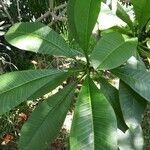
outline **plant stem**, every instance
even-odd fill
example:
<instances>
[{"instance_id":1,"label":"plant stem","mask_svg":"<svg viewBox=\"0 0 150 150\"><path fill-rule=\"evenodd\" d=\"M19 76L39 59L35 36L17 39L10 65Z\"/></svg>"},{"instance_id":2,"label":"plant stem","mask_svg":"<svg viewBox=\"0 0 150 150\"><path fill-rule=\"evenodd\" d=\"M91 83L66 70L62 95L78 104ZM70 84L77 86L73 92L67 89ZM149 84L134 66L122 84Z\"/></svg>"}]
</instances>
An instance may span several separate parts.
<instances>
[{"instance_id":1,"label":"plant stem","mask_svg":"<svg viewBox=\"0 0 150 150\"><path fill-rule=\"evenodd\" d=\"M89 58L87 52L84 51L86 60L87 62L86 69L88 75L90 72L90 65Z\"/></svg>"},{"instance_id":2,"label":"plant stem","mask_svg":"<svg viewBox=\"0 0 150 150\"><path fill-rule=\"evenodd\" d=\"M51 14L53 18L53 14L55 14L50 11L48 11L36 20L37 22L40 21L41 21L46 18L50 16ZM53 12L57 11L66 7L67 5L67 3L63 3L65 4L62 4L54 8L53 7Z\"/></svg>"},{"instance_id":3,"label":"plant stem","mask_svg":"<svg viewBox=\"0 0 150 150\"><path fill-rule=\"evenodd\" d=\"M18 18L20 22L22 18L21 17L20 8L19 4L19 0L16 0L17 8L18 14Z\"/></svg>"}]
</instances>

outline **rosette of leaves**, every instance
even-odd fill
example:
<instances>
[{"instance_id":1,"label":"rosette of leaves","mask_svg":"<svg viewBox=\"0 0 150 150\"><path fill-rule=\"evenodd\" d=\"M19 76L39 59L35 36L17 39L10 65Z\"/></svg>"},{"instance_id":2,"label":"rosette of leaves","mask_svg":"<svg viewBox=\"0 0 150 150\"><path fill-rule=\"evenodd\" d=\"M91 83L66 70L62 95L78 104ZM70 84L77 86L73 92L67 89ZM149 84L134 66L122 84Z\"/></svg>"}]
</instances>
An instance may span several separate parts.
<instances>
[{"instance_id":1,"label":"rosette of leaves","mask_svg":"<svg viewBox=\"0 0 150 150\"><path fill-rule=\"evenodd\" d=\"M69 77L74 76L78 77L78 74L82 74L82 77L64 87L61 91L50 97L44 101L35 109L22 129L19 145L19 149L28 150L33 149L42 150L47 148L57 135L64 121L65 117L72 102L72 97L78 83L83 84L78 95L75 107L73 120L70 135L70 150L76 150L80 149L85 150L96 150L105 149L114 150L127 148L130 149L142 149L143 142L142 140L142 132L140 126L142 115L147 103L150 99L150 73L146 71L144 65L139 57L137 49L138 41L136 37L131 37L125 36L119 31L105 33L97 42L97 44L91 47L95 48L90 49L90 42L93 28L94 28L100 9L101 0L70 0L68 4L68 20L72 38L78 43L83 52L82 57L85 57L86 61L85 65L81 64L81 66L77 68L74 67L67 70L59 70L53 69L17 71L0 76L0 115L10 110L22 102L33 98L37 98L44 94L49 92L55 88ZM15 47L25 50L50 55L68 57L77 61L76 57L82 52L71 49L64 39L51 29L43 24L39 23L26 23L22 22L16 24L9 29L5 36L6 40ZM116 88L109 83L104 73L110 72L120 79L119 89ZM119 11L120 15L123 19L129 19L123 10ZM136 58L134 62L127 60L133 56ZM117 131L118 127L121 132L120 136L117 136ZM132 22L128 20L130 26L132 26ZM138 144L134 142L138 140Z\"/></svg>"}]
</instances>

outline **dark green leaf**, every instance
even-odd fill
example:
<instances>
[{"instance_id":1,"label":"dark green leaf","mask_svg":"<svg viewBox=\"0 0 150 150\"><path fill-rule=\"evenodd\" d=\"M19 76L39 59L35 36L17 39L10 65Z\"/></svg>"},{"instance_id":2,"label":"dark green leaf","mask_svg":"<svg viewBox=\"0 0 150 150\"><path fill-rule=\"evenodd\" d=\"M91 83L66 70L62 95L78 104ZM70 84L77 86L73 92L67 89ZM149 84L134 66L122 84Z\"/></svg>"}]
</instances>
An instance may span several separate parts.
<instances>
[{"instance_id":1,"label":"dark green leaf","mask_svg":"<svg viewBox=\"0 0 150 150\"><path fill-rule=\"evenodd\" d=\"M51 87L54 85L54 87L56 82L57 81L53 80L49 83L49 82L42 87L37 90L33 95L28 98L31 99L35 99L49 92L50 92ZM67 77L71 75L75 75L79 73L79 72L83 70L81 69L73 68L69 68L67 71L68 73L60 78L61 79L57 79L58 81L61 80L62 82L64 76L64 80L68 78Z\"/></svg>"},{"instance_id":2,"label":"dark green leaf","mask_svg":"<svg viewBox=\"0 0 150 150\"><path fill-rule=\"evenodd\" d=\"M117 76L123 81L127 84L136 92L141 96L147 100L148 101L150 101L150 73L146 71L142 70L133 69L129 68L118 68L113 70L112 69L112 73L113 73Z\"/></svg>"},{"instance_id":3,"label":"dark green leaf","mask_svg":"<svg viewBox=\"0 0 150 150\"><path fill-rule=\"evenodd\" d=\"M131 29L133 32L133 24L129 16L120 4L118 2L117 7L116 15L126 23L127 23L127 24Z\"/></svg>"},{"instance_id":4,"label":"dark green leaf","mask_svg":"<svg viewBox=\"0 0 150 150\"><path fill-rule=\"evenodd\" d=\"M80 150L78 149L87 150L94 150L107 149L116 150L117 148L117 139L116 135L117 127L117 123L115 115L113 109L107 100L104 96L92 81L87 77L81 89L77 102L75 109L73 121L70 136L70 142L71 150Z\"/></svg>"},{"instance_id":5,"label":"dark green leaf","mask_svg":"<svg viewBox=\"0 0 150 150\"><path fill-rule=\"evenodd\" d=\"M67 78L69 74L68 71L52 70L30 70L26 71L21 71L9 73L5 74L0 76L0 114L2 114L8 111L22 102L26 100L33 95L33 94L46 85L49 84L49 92L60 84Z\"/></svg>"},{"instance_id":6,"label":"dark green leaf","mask_svg":"<svg viewBox=\"0 0 150 150\"><path fill-rule=\"evenodd\" d=\"M100 89L103 93L112 106L114 110L117 117L117 120L118 128L123 131L123 132L127 130L128 128L125 123L123 117L120 105L119 98L119 94L118 90L109 83L103 78L99 78L100 84Z\"/></svg>"},{"instance_id":7,"label":"dark green leaf","mask_svg":"<svg viewBox=\"0 0 150 150\"><path fill-rule=\"evenodd\" d=\"M68 18L70 29L72 33L71 33L75 39L79 44L84 51L87 51L89 44L90 37L93 29L96 23L98 15L100 11L100 6L101 0L69 0L68 7Z\"/></svg>"},{"instance_id":8,"label":"dark green leaf","mask_svg":"<svg viewBox=\"0 0 150 150\"><path fill-rule=\"evenodd\" d=\"M131 0L132 2L136 17L139 23L139 28L142 29L146 24L150 18L150 0Z\"/></svg>"},{"instance_id":9,"label":"dark green leaf","mask_svg":"<svg viewBox=\"0 0 150 150\"><path fill-rule=\"evenodd\" d=\"M27 22L25 23L21 22L23 23L18 23L11 27L5 36L6 40L12 45L16 47L21 49L38 53L54 55L58 55L62 56L73 57L76 55L76 52L71 50L68 46L67 44L61 36L60 36L50 28L41 23L37 22Z\"/></svg>"},{"instance_id":10,"label":"dark green leaf","mask_svg":"<svg viewBox=\"0 0 150 150\"><path fill-rule=\"evenodd\" d=\"M136 52L137 44L137 40L136 38L128 39L126 42L125 40L121 34L116 32L110 32L112 33L105 34L98 42L93 51L91 55L91 62L94 68L103 69L112 69L117 67L124 63L127 60Z\"/></svg>"},{"instance_id":11,"label":"dark green leaf","mask_svg":"<svg viewBox=\"0 0 150 150\"><path fill-rule=\"evenodd\" d=\"M119 87L119 94L121 107L125 121L129 128L131 127L135 127L141 124L142 118L142 116L146 107L147 103L144 99L135 92L127 85L123 82L121 80Z\"/></svg>"},{"instance_id":12,"label":"dark green leaf","mask_svg":"<svg viewBox=\"0 0 150 150\"><path fill-rule=\"evenodd\" d=\"M72 99L75 88L75 84L71 84L66 87L61 91L55 95L47 99L39 105L31 115L31 116L27 122L23 127L21 131L21 136L19 146L20 149L27 150L31 149L32 150L45 150L58 134L61 128L67 113L72 100L70 99Z\"/></svg>"}]
</instances>

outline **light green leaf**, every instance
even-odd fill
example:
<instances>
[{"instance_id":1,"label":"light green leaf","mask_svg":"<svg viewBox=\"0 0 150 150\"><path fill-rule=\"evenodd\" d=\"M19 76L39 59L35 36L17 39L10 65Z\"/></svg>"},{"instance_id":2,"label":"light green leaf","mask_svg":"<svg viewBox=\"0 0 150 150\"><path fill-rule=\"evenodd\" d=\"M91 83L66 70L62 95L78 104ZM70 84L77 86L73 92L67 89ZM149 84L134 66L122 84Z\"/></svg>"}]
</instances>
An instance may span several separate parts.
<instances>
[{"instance_id":1,"label":"light green leaf","mask_svg":"<svg viewBox=\"0 0 150 150\"><path fill-rule=\"evenodd\" d=\"M21 136L19 144L19 148L25 150L30 150L28 149L35 150L45 150L58 134L61 128L68 111L70 105L72 101L71 99L72 99L75 88L75 84L71 84L67 86L63 89L63 90L54 95L50 97L40 104L39 105L31 115L26 123L23 127L21 131Z\"/></svg>"},{"instance_id":2,"label":"light green leaf","mask_svg":"<svg viewBox=\"0 0 150 150\"><path fill-rule=\"evenodd\" d=\"M98 42L93 51L91 55L91 63L94 68L103 69L112 69L117 67L124 63L127 59L128 59L136 52L137 44L137 40L136 38L128 39L126 42L125 40L121 34L116 32L110 32L112 33L105 34Z\"/></svg>"},{"instance_id":3,"label":"light green leaf","mask_svg":"<svg viewBox=\"0 0 150 150\"><path fill-rule=\"evenodd\" d=\"M135 128L136 126L140 125L142 120L142 116L146 107L147 103L144 99L135 92L127 85L123 82L121 80L119 87L119 94L121 107L125 121L129 128L131 127Z\"/></svg>"},{"instance_id":4,"label":"light green leaf","mask_svg":"<svg viewBox=\"0 0 150 150\"><path fill-rule=\"evenodd\" d=\"M99 90L93 82L92 80L87 77L85 81L84 82L78 97L77 102L75 109L73 121L71 129L70 138L70 149L73 150L94 150L107 149L116 150L117 148L117 139L116 135L117 127L117 121L113 109L107 100L104 96Z\"/></svg>"},{"instance_id":5,"label":"light green leaf","mask_svg":"<svg viewBox=\"0 0 150 150\"><path fill-rule=\"evenodd\" d=\"M54 55L62 56L73 57L76 55L76 52L71 50L68 46L67 44L61 36L60 36L50 28L47 26L39 22L25 22L27 23L21 22L23 23L18 23L11 27L7 33L6 32L5 38L10 44L20 49L21 49L38 53Z\"/></svg>"},{"instance_id":6,"label":"light green leaf","mask_svg":"<svg viewBox=\"0 0 150 150\"><path fill-rule=\"evenodd\" d=\"M133 32L133 24L129 16L120 4L118 2L117 7L116 15L126 23L127 23L127 24Z\"/></svg>"},{"instance_id":7,"label":"light green leaf","mask_svg":"<svg viewBox=\"0 0 150 150\"><path fill-rule=\"evenodd\" d=\"M112 70L112 73L119 77L119 78L127 84L136 92L141 96L144 98L148 101L150 101L150 73L146 71L142 70L133 69L129 68L119 68Z\"/></svg>"},{"instance_id":8,"label":"light green leaf","mask_svg":"<svg viewBox=\"0 0 150 150\"><path fill-rule=\"evenodd\" d=\"M100 6L101 0L69 0L68 7L68 18L69 24L68 22L70 29L71 33L75 39L79 44L84 51L88 51L87 50L89 46L89 42L92 31L96 23L98 15L100 11Z\"/></svg>"},{"instance_id":9,"label":"light green leaf","mask_svg":"<svg viewBox=\"0 0 150 150\"><path fill-rule=\"evenodd\" d=\"M69 74L67 71L53 70L30 70L26 71L19 71L5 74L0 76L0 114L2 114L8 111L22 102L26 100L33 95L33 94L46 85L49 84L48 88L49 92L53 89L57 87L60 84L67 78ZM48 91L44 91L47 92L48 92ZM43 94L45 93L40 93Z\"/></svg>"},{"instance_id":10,"label":"light green leaf","mask_svg":"<svg viewBox=\"0 0 150 150\"><path fill-rule=\"evenodd\" d=\"M103 93L112 106L114 110L117 117L117 120L118 128L123 131L123 132L127 130L128 128L125 123L124 120L122 113L120 104L119 99L119 94L118 90L109 83L105 80L107 79L101 78L99 78L100 84L100 89Z\"/></svg>"},{"instance_id":11,"label":"light green leaf","mask_svg":"<svg viewBox=\"0 0 150 150\"><path fill-rule=\"evenodd\" d=\"M114 26L110 28L102 31L101 34L102 36L107 33L114 32L118 32L125 35L131 36L132 34L131 30L126 28L127 27L124 27Z\"/></svg>"},{"instance_id":12,"label":"light green leaf","mask_svg":"<svg viewBox=\"0 0 150 150\"><path fill-rule=\"evenodd\" d=\"M150 50L150 38L147 42L147 46Z\"/></svg>"},{"instance_id":13,"label":"light green leaf","mask_svg":"<svg viewBox=\"0 0 150 150\"><path fill-rule=\"evenodd\" d=\"M143 150L143 147L144 143L143 136L142 128L139 126L137 126L137 127L133 129L133 128L128 129L125 133L124 133L120 131L118 133L118 141L119 149L122 150Z\"/></svg>"},{"instance_id":14,"label":"light green leaf","mask_svg":"<svg viewBox=\"0 0 150 150\"><path fill-rule=\"evenodd\" d=\"M150 0L131 0L131 2L132 2L136 17L139 23L139 27L142 31L142 29L146 24L150 18Z\"/></svg>"}]
</instances>

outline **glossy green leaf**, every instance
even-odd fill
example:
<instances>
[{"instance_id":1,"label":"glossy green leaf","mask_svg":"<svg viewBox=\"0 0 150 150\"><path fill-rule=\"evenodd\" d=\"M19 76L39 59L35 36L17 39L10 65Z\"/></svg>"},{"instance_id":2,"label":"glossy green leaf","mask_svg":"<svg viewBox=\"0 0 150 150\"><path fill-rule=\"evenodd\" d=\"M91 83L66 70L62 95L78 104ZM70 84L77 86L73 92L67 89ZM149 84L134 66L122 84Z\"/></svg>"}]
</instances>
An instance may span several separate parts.
<instances>
[{"instance_id":1,"label":"glossy green leaf","mask_svg":"<svg viewBox=\"0 0 150 150\"><path fill-rule=\"evenodd\" d=\"M124 133L120 131L118 133L118 145L120 150L143 150L144 141L143 139L143 135L142 128L139 126L137 126L137 127L133 129L131 128Z\"/></svg>"},{"instance_id":2,"label":"glossy green leaf","mask_svg":"<svg viewBox=\"0 0 150 150\"><path fill-rule=\"evenodd\" d=\"M52 82L51 80L51 85L49 82L37 90L34 94L29 97L29 99L35 99L41 96L42 95L43 95L49 92L51 88L51 86L55 85L55 81L56 82L54 79ZM63 75L61 80L61 78L57 81L62 80L63 80L63 76L65 81L65 79L68 79L66 78L72 75L77 75L81 70L82 72L82 70L78 68L79 69L75 68L69 68L69 69L65 71L64 69L64 72L68 71L67 72L64 76Z\"/></svg>"},{"instance_id":3,"label":"glossy green leaf","mask_svg":"<svg viewBox=\"0 0 150 150\"><path fill-rule=\"evenodd\" d=\"M71 129L70 138L70 149L73 150L94 150L107 149L116 150L117 148L117 139L116 135L117 127L117 123L114 111L113 109L107 100L104 96L92 81L87 77L85 81L84 82L78 97L77 102L75 109L74 116Z\"/></svg>"},{"instance_id":4,"label":"glossy green leaf","mask_svg":"<svg viewBox=\"0 0 150 150\"><path fill-rule=\"evenodd\" d=\"M7 33L6 32L5 38L10 44L20 49L21 49L38 53L54 55L62 56L73 57L76 55L76 52L71 50L68 46L67 44L62 37L57 34L57 33L47 26L39 22L27 22L25 23L21 22L23 23L18 23L11 27Z\"/></svg>"},{"instance_id":5,"label":"glossy green leaf","mask_svg":"<svg viewBox=\"0 0 150 150\"><path fill-rule=\"evenodd\" d=\"M119 100L119 94L118 90L109 83L103 78L99 78L100 84L100 89L103 93L112 106L115 112L117 119L118 128L123 131L123 132L127 130L128 128L125 123L124 120L122 113L122 112Z\"/></svg>"},{"instance_id":6,"label":"glossy green leaf","mask_svg":"<svg viewBox=\"0 0 150 150\"><path fill-rule=\"evenodd\" d=\"M125 40L121 34L116 32L110 32L112 33L105 34L98 42L93 51L91 55L91 63L94 68L103 69L112 69L117 67L124 63L127 60L136 52L137 43L137 39L136 38L128 39L126 42Z\"/></svg>"},{"instance_id":7,"label":"glossy green leaf","mask_svg":"<svg viewBox=\"0 0 150 150\"><path fill-rule=\"evenodd\" d=\"M60 84L67 78L69 74L68 71L52 70L29 70L27 71L19 71L5 74L0 76L0 114L2 114L8 111L22 102L28 99L36 92L43 87L48 84L49 84L49 92Z\"/></svg>"},{"instance_id":8,"label":"glossy green leaf","mask_svg":"<svg viewBox=\"0 0 150 150\"><path fill-rule=\"evenodd\" d=\"M136 92L141 96L144 98L148 101L150 101L150 73L146 71L142 70L133 69L129 68L119 68L112 70L112 73L119 77L119 78L127 84Z\"/></svg>"},{"instance_id":9,"label":"glossy green leaf","mask_svg":"<svg viewBox=\"0 0 150 150\"><path fill-rule=\"evenodd\" d=\"M139 27L141 30L143 26L144 27L150 18L150 0L131 0L131 1L133 5L134 11L137 19L139 23Z\"/></svg>"},{"instance_id":10,"label":"glossy green leaf","mask_svg":"<svg viewBox=\"0 0 150 150\"><path fill-rule=\"evenodd\" d=\"M75 39L79 44L84 51L88 51L87 50L89 46L89 42L92 31L96 23L98 15L100 11L100 6L101 0L69 0L68 7L68 22L70 29L71 33Z\"/></svg>"},{"instance_id":11,"label":"glossy green leaf","mask_svg":"<svg viewBox=\"0 0 150 150\"><path fill-rule=\"evenodd\" d=\"M127 23L127 24L131 29L132 31L133 29L133 24L129 16L120 4L118 2L117 7L116 15L126 23Z\"/></svg>"},{"instance_id":12,"label":"glossy green leaf","mask_svg":"<svg viewBox=\"0 0 150 150\"><path fill-rule=\"evenodd\" d=\"M121 107L125 121L129 128L130 127L135 127L141 124L142 118L142 116L146 107L147 103L144 99L131 89L128 85L121 81L119 85L119 94Z\"/></svg>"},{"instance_id":13,"label":"glossy green leaf","mask_svg":"<svg viewBox=\"0 0 150 150\"><path fill-rule=\"evenodd\" d=\"M25 150L30 150L28 149L35 150L44 150L49 147L50 143L52 142L59 132L61 128L68 111L69 108L72 101L73 94L75 89L75 84L71 84L67 86L64 89L52 96L47 99L38 106L31 115L26 123L23 127L21 131L21 136L19 144L19 148Z\"/></svg>"}]
</instances>

